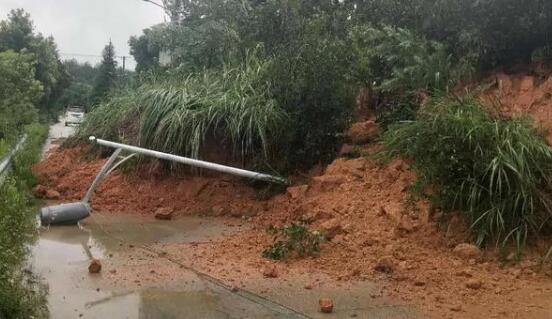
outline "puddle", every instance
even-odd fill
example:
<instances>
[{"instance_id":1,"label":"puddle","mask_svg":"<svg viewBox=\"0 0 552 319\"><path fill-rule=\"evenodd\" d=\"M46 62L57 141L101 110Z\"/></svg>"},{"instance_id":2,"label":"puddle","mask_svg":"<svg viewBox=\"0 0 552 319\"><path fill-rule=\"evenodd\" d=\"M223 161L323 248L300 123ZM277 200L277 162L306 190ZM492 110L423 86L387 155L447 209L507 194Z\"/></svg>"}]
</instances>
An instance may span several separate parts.
<instances>
[{"instance_id":1,"label":"puddle","mask_svg":"<svg viewBox=\"0 0 552 319\"><path fill-rule=\"evenodd\" d=\"M293 316L274 305L254 301L229 291L209 281L204 280L191 271L179 267L166 259L158 258L138 249L131 250L128 242L135 246L168 242L191 242L206 241L240 229L239 221L204 218L183 218L169 222L122 215L114 216L97 214L77 226L42 228L37 242L32 248L32 270L41 276L49 287L48 304L52 318L236 318L292 318ZM100 275L89 274L87 268L91 258L101 259L103 268ZM145 280L144 270L146 266L148 273L170 269L171 275L155 280ZM141 280L113 280L109 269L118 269L122 276L135 276Z\"/></svg>"},{"instance_id":2,"label":"puddle","mask_svg":"<svg viewBox=\"0 0 552 319\"><path fill-rule=\"evenodd\" d=\"M177 263L159 255L159 251L151 251L150 247L163 247L165 243L205 243L247 228L239 220L209 217L185 217L170 221L161 221L150 218L129 215L95 214L77 226L65 226L41 228L39 239L32 248L32 270L43 278L49 288L48 305L52 318L157 318L359 318L390 319L417 318L416 312L410 307L387 303L381 298L374 299L370 296L378 294L379 287L369 282L363 282L340 287L321 287L315 291L303 289L309 277L275 281L244 278L249 291L232 292L213 281L200 276ZM318 309L318 300L322 297L331 297L337 305L333 314L321 314ZM101 274L89 274L87 269L91 258L101 259L102 269Z\"/></svg>"}]
</instances>

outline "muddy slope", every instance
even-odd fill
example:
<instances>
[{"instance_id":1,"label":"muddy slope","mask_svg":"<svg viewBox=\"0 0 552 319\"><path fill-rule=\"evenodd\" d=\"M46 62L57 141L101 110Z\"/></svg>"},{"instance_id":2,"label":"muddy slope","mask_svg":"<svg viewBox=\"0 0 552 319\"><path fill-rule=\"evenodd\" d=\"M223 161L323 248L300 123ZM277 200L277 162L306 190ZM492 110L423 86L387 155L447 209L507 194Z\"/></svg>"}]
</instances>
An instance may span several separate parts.
<instances>
[{"instance_id":1,"label":"muddy slope","mask_svg":"<svg viewBox=\"0 0 552 319\"><path fill-rule=\"evenodd\" d=\"M308 288L314 290L323 285L337 285L345 281L368 280L378 282L383 288L379 295L397 297L409 303L418 304L428 318L480 318L484 317L527 318L548 318L552 304L552 283L546 269L541 268L539 257L547 247L544 241L520 263L499 260L496 253L463 246L467 239L466 227L459 216L445 219L426 202L412 200L409 189L415 178L407 163L397 160L382 166L367 158L339 158L317 175L309 177L306 183L288 188L287 192L265 201L256 200L255 191L239 181L225 176L211 177L167 176L154 166L142 167L137 174L125 175L117 171L103 183L93 201L93 209L114 212L123 211L151 216L161 209L174 212L174 216L203 214L247 217L252 229L236 234L217 242L198 245L176 244L161 247L184 262L231 283L260 276L265 266L274 264L261 257L262 250L272 241L265 229L270 225L280 225L301 221L326 234L328 238L319 257L295 258L277 264L280 281L306 274L314 281ZM49 157L34 168L41 182L48 190L55 190L63 201L81 198L104 160L86 160L87 149L66 149L52 152ZM317 273L333 279L317 282ZM368 147L365 151L370 153L374 148Z\"/></svg>"}]
</instances>

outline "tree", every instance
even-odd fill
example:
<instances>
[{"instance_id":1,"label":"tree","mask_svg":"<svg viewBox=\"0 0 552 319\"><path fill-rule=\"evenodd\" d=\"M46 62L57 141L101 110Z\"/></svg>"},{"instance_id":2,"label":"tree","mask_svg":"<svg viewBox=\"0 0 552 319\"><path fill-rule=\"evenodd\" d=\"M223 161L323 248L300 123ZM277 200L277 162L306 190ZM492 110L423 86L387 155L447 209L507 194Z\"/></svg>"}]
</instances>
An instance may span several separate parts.
<instances>
[{"instance_id":1,"label":"tree","mask_svg":"<svg viewBox=\"0 0 552 319\"><path fill-rule=\"evenodd\" d=\"M0 51L3 51L11 49L17 52L25 48L29 48L34 36L34 26L29 14L22 9L11 10L8 16L8 19L0 22Z\"/></svg>"},{"instance_id":2,"label":"tree","mask_svg":"<svg viewBox=\"0 0 552 319\"><path fill-rule=\"evenodd\" d=\"M103 50L102 54L103 58L101 63L99 67L98 73L93 89L91 99L93 104L97 104L106 97L113 88L115 88L117 81L117 62L115 59L115 50L111 40L110 40Z\"/></svg>"},{"instance_id":3,"label":"tree","mask_svg":"<svg viewBox=\"0 0 552 319\"><path fill-rule=\"evenodd\" d=\"M69 79L62 66L57 50L57 46L52 36L46 37L39 33L37 35L34 31L34 26L29 14L22 9L17 9L10 12L7 20L0 21L0 51L12 50L15 52L32 52L36 59L36 63L33 64L35 68L35 78L41 82L44 93L41 100L37 104L44 113L52 115L56 112L57 105L56 101L61 95L63 91L69 84Z\"/></svg>"},{"instance_id":4,"label":"tree","mask_svg":"<svg viewBox=\"0 0 552 319\"><path fill-rule=\"evenodd\" d=\"M133 36L129 39L130 53L134 58L137 63L136 70L139 73L146 70L151 70L157 68L159 65L160 46L159 41L162 36L163 26L159 25L143 30L143 34L137 37Z\"/></svg>"},{"instance_id":5,"label":"tree","mask_svg":"<svg viewBox=\"0 0 552 319\"><path fill-rule=\"evenodd\" d=\"M20 126L31 123L37 119L37 110L35 106L42 96L43 92L41 83L35 79L35 69L36 59L33 54L25 53L18 53L11 50L0 53L0 136L5 136L16 132Z\"/></svg>"}]
</instances>

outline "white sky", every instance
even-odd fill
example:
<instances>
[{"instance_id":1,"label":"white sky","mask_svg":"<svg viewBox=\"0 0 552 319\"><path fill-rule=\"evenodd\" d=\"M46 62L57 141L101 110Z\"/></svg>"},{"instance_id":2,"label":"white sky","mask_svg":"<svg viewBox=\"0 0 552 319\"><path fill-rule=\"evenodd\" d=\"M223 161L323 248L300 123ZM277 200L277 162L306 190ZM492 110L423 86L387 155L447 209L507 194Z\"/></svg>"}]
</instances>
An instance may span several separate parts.
<instances>
[{"instance_id":1,"label":"white sky","mask_svg":"<svg viewBox=\"0 0 552 319\"><path fill-rule=\"evenodd\" d=\"M93 57L71 56L71 54L100 55L103 48L111 38L118 56L129 55L128 39L133 35L139 35L143 29L164 21L164 14L162 9L141 0L0 0L0 19L4 20L11 9L22 8L30 13L35 26L35 30L47 36L51 35L55 38L62 60L74 57L81 62L87 61L93 64L100 62L101 57ZM131 59L127 59L127 68L134 69L134 61ZM121 65L121 58L118 63Z\"/></svg>"}]
</instances>

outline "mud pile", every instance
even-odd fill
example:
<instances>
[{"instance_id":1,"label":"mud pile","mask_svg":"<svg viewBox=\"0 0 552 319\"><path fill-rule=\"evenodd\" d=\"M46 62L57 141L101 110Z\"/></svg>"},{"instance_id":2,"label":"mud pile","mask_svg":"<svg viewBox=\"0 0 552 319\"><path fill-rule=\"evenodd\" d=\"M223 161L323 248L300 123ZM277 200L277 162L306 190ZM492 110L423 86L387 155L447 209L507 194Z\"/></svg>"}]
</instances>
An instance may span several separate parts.
<instances>
[{"instance_id":1,"label":"mud pile","mask_svg":"<svg viewBox=\"0 0 552 319\"><path fill-rule=\"evenodd\" d=\"M480 96L487 105L497 108L501 113L513 116L528 115L532 118L536 126L543 130L548 143L552 145L552 76L548 75L535 75L522 73L512 74L499 73L489 78L485 81L487 88Z\"/></svg>"},{"instance_id":2,"label":"mud pile","mask_svg":"<svg viewBox=\"0 0 552 319\"><path fill-rule=\"evenodd\" d=\"M155 166L143 167L129 176L116 171L103 182L93 200L93 209L114 212L125 212L154 215L157 210L174 211L175 216L187 214L227 215L247 218L250 229L212 243L162 245L162 249L181 261L211 274L233 285L251 276L259 276L267 265L278 265L278 277L269 280L293 280L295 274L307 274L313 278L313 283L307 286L314 291L321 285L338 285L346 281L367 280L376 282L382 287L380 294L367 297L389 296L419 304L424 314L432 318L463 318L504 317L504 311L514 315L530 313L537 319L542 309L551 309L550 300L540 296L552 293L552 287L538 259L548 247L544 242L517 265L511 258L499 259L494 251L483 251L465 244L468 240L467 228L460 216L444 215L425 201L414 201L409 190L416 177L406 162L398 160L382 165L366 157L352 159L340 158L327 167L304 178L305 182L288 188L286 192L267 200L257 200L255 191L238 180L223 176L214 177L168 176ZM44 187L57 191L64 200L79 199L83 194L105 160L86 160L87 148L56 150L34 169ZM277 263L261 258L262 252L273 240L266 230L271 225L283 225L303 221L309 228L321 230L328 238L319 256L290 259ZM378 146L365 146L361 153L370 154L377 150ZM317 273L331 278L332 282L317 282ZM527 308L535 303L538 308Z\"/></svg>"},{"instance_id":3,"label":"mud pile","mask_svg":"<svg viewBox=\"0 0 552 319\"><path fill-rule=\"evenodd\" d=\"M168 173L155 163L140 166L134 173L126 174L118 170L114 171L102 181L92 199L92 209L100 211L118 213L129 213L145 215L152 215L160 211L170 211L173 216L184 215L226 215L240 217L255 214L259 204L254 200L256 191L246 186L238 179L227 177L199 177L182 174L177 176ZM63 201L80 200L83 196L106 160L102 158L90 158L90 150L87 146L77 148L61 149L50 152L45 160L35 165L34 172L42 189L52 190L59 194L59 199Z\"/></svg>"}]
</instances>

